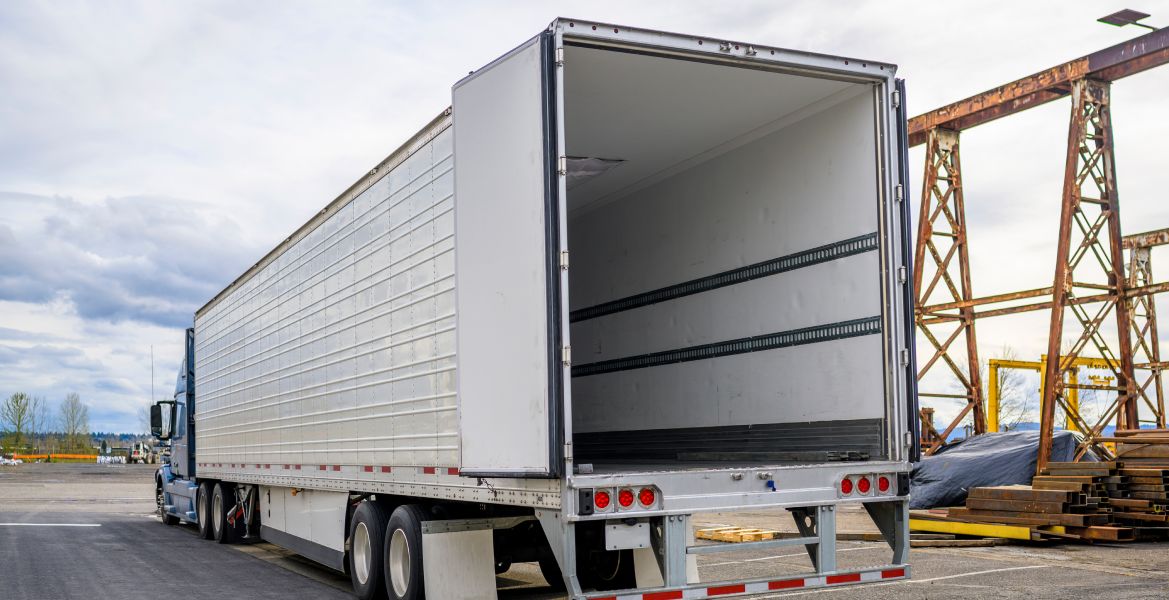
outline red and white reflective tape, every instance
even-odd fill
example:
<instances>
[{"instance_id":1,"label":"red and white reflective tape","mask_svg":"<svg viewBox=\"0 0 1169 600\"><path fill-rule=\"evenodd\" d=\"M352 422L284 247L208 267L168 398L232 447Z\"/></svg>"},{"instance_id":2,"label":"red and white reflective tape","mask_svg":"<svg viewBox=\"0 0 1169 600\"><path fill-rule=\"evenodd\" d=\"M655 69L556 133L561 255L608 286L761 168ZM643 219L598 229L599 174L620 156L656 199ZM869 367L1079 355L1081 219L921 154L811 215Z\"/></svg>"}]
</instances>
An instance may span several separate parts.
<instances>
[{"instance_id":1,"label":"red and white reflective tape","mask_svg":"<svg viewBox=\"0 0 1169 600\"><path fill-rule=\"evenodd\" d=\"M685 600L715 598L789 590L821 588L834 586L902 579L907 576L907 567L897 567L862 571L834 573L830 575L737 583L721 583L713 585L697 585L679 589L650 591L616 595L588 595L595 600Z\"/></svg>"},{"instance_id":2,"label":"red and white reflective tape","mask_svg":"<svg viewBox=\"0 0 1169 600\"><path fill-rule=\"evenodd\" d=\"M268 470L272 469L272 464L233 464L213 463L197 463L198 467L213 468L223 468ZM460 470L456 467L444 467L426 466L424 467L408 467L415 469L419 474L430 475L460 476ZM384 473L391 473L395 467L387 466L360 465L353 467L360 472L369 473L379 472ZM327 471L338 472L342 471L343 465L309 465L310 469L315 466L317 471ZM283 470L301 470L302 465L296 464L282 464Z\"/></svg>"}]
</instances>

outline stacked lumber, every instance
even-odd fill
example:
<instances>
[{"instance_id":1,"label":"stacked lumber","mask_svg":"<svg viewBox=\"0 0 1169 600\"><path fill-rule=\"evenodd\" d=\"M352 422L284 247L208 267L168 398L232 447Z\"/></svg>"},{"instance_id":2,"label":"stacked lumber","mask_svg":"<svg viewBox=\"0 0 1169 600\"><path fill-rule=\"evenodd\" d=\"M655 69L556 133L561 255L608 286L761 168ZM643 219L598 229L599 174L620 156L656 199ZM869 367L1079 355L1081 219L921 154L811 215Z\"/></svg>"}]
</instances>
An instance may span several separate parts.
<instances>
[{"instance_id":1,"label":"stacked lumber","mask_svg":"<svg viewBox=\"0 0 1169 600\"><path fill-rule=\"evenodd\" d=\"M1047 490L1074 490L1085 495L1084 512L1091 514L1095 522L1090 526L1073 525L1066 528L1064 533L1089 540L1125 541L1135 539L1135 531L1130 527L1118 524L1114 519L1115 499L1125 497L1128 478L1119 473L1119 465L1114 462L1052 462L1032 481L1032 488Z\"/></svg>"},{"instance_id":2,"label":"stacked lumber","mask_svg":"<svg viewBox=\"0 0 1169 600\"><path fill-rule=\"evenodd\" d=\"M1146 467L1157 468L1169 468L1169 430L1163 429L1147 429L1145 430L1119 430L1115 432L1117 442L1116 446L1117 460L1127 467L1134 468Z\"/></svg>"},{"instance_id":3,"label":"stacked lumber","mask_svg":"<svg viewBox=\"0 0 1169 600\"><path fill-rule=\"evenodd\" d=\"M1032 529L1032 539L1061 538L1120 541L1133 539L1133 532L1128 528L1110 526L1108 497L1100 495L1092 482L1041 481L1041 487L1027 486L1007 486L971 488L965 507L949 509L948 516L967 522L990 523L1025 526Z\"/></svg>"},{"instance_id":4,"label":"stacked lumber","mask_svg":"<svg viewBox=\"0 0 1169 600\"><path fill-rule=\"evenodd\" d=\"M1096 541L1169 540L1169 429L1117 430L1114 438L1105 438L1116 444L1116 460L1109 462L1052 462L1026 486L983 487L969 489L966 506L936 511L916 511L911 517L911 525L917 522L918 530L955 533L961 535L991 535L1019 540L1071 539Z\"/></svg>"}]
</instances>

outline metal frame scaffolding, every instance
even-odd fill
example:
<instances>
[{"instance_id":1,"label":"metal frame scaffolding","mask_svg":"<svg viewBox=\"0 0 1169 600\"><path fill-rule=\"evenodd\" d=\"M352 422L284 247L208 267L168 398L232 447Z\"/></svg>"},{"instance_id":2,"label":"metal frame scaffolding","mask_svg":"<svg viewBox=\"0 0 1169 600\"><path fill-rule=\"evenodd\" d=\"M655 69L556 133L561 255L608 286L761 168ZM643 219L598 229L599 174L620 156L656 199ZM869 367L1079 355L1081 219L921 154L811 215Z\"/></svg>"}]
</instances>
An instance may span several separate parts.
<instances>
[{"instance_id":1,"label":"metal frame scaffolding","mask_svg":"<svg viewBox=\"0 0 1169 600\"><path fill-rule=\"evenodd\" d=\"M1056 406L1060 406L1086 438L1076 455L1102 442L1102 429L1115 417L1123 427L1138 427L1138 399L1143 398L1159 428L1164 426L1163 390L1152 293L1169 290L1169 283L1152 284L1147 251L1132 250L1131 270L1126 276L1120 230L1109 95L1110 82L1169 62L1169 28L1153 32L915 117L909 121L910 145L927 144L914 275L917 330L935 349L917 375L921 383L943 364L961 392L921 391L920 396L965 399L966 405L942 431L923 425L923 449L932 454L968 415L972 415L974 434L987 432L975 326L978 318L1049 309L1051 316L1042 407L1039 469L1044 467L1050 454ZM1054 281L1053 286L978 298L972 294L959 146L961 131L1070 95L1072 102ZM1115 385L1081 384L1061 377L1090 345L1115 373ZM1117 392L1116 400L1091 424L1068 406L1068 396L1077 389L1107 389ZM1137 386L1134 369L1134 351L1139 352L1147 378ZM1064 334L1074 331L1072 345L1064 347ZM946 378L935 376L928 383L936 384ZM1149 389L1157 400L1149 401ZM1134 348L1132 333L1139 339Z\"/></svg>"}]
</instances>

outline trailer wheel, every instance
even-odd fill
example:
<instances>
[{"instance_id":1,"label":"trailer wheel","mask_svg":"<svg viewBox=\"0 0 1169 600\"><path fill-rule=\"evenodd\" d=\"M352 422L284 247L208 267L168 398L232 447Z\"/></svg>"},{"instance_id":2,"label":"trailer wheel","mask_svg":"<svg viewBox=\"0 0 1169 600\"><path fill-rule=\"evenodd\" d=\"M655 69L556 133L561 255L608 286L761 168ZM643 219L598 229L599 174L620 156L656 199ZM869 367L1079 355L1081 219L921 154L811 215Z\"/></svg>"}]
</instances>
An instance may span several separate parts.
<instances>
[{"instance_id":1,"label":"trailer wheel","mask_svg":"<svg viewBox=\"0 0 1169 600\"><path fill-rule=\"evenodd\" d=\"M584 571L579 573L583 586L600 590L618 590L636 587L636 576L634 568L632 550L620 550L618 551L597 551L589 554L588 565Z\"/></svg>"},{"instance_id":2,"label":"trailer wheel","mask_svg":"<svg viewBox=\"0 0 1169 600\"><path fill-rule=\"evenodd\" d=\"M200 538L207 540L213 539L214 535L211 523L210 500L213 492L212 485L208 482L203 482L199 484L196 494L196 512L198 529Z\"/></svg>"},{"instance_id":3,"label":"trailer wheel","mask_svg":"<svg viewBox=\"0 0 1169 600\"><path fill-rule=\"evenodd\" d=\"M548 584L553 591L565 591L566 588L561 570L554 556L550 552L542 554L538 562L541 573Z\"/></svg>"},{"instance_id":4,"label":"trailer wheel","mask_svg":"<svg viewBox=\"0 0 1169 600\"><path fill-rule=\"evenodd\" d=\"M235 506L233 488L230 483L220 482L214 485L211 501L210 513L213 537L218 543L225 544L234 542L236 538L236 528L230 525L227 520L231 509Z\"/></svg>"},{"instance_id":5,"label":"trailer wheel","mask_svg":"<svg viewBox=\"0 0 1169 600\"><path fill-rule=\"evenodd\" d=\"M385 533L387 521L384 510L377 503L366 500L360 503L352 515L349 534L350 546L348 569L355 595L361 600L372 600L376 598L385 598L386 588L384 580L383 557Z\"/></svg>"},{"instance_id":6,"label":"trailer wheel","mask_svg":"<svg viewBox=\"0 0 1169 600\"><path fill-rule=\"evenodd\" d=\"M156 504L158 512L164 525L171 526L175 525L179 523L179 518L169 514L165 511L165 496L161 480L156 480Z\"/></svg>"},{"instance_id":7,"label":"trailer wheel","mask_svg":"<svg viewBox=\"0 0 1169 600\"><path fill-rule=\"evenodd\" d=\"M393 511L386 530L383 555L384 559L386 589L390 598L394 600L423 600L425 596L422 544L422 522L429 520L426 512L417 505L402 505Z\"/></svg>"}]
</instances>

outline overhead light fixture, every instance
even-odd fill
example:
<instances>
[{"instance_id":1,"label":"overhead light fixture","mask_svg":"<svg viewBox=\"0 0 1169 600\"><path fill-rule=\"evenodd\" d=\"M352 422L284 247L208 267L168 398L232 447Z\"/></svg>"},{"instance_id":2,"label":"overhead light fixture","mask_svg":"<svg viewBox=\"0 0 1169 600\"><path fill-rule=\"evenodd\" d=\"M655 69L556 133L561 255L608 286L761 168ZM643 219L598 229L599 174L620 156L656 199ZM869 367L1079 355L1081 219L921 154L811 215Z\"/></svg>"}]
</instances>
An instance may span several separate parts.
<instances>
[{"instance_id":1,"label":"overhead light fixture","mask_svg":"<svg viewBox=\"0 0 1169 600\"><path fill-rule=\"evenodd\" d=\"M1149 14L1127 8L1115 13L1099 18L1098 22L1116 26L1134 25L1156 31L1158 28L1138 22L1150 16Z\"/></svg>"},{"instance_id":2,"label":"overhead light fixture","mask_svg":"<svg viewBox=\"0 0 1169 600\"><path fill-rule=\"evenodd\" d=\"M584 182L602 174L624 162L624 159L616 159L592 157L567 157L567 189L573 189Z\"/></svg>"}]
</instances>

